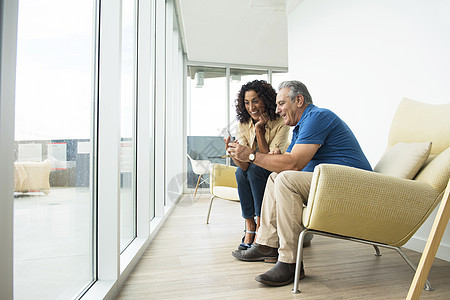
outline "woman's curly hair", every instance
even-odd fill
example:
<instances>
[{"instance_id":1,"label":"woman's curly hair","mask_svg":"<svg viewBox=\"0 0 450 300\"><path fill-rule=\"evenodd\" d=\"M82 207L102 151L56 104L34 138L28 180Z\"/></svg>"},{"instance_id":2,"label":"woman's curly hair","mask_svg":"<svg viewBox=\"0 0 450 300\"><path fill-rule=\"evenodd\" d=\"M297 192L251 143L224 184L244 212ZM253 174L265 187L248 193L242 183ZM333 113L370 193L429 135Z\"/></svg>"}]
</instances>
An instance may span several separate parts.
<instances>
[{"instance_id":1,"label":"woman's curly hair","mask_svg":"<svg viewBox=\"0 0 450 300\"><path fill-rule=\"evenodd\" d=\"M247 123L251 118L250 114L246 110L244 101L246 92L251 90L255 91L260 99L264 102L265 108L270 120L276 120L278 116L277 117L276 110L276 93L273 87L264 80L254 80L243 85L237 95L237 99L235 101L236 110L237 116L237 120L241 123Z\"/></svg>"}]
</instances>

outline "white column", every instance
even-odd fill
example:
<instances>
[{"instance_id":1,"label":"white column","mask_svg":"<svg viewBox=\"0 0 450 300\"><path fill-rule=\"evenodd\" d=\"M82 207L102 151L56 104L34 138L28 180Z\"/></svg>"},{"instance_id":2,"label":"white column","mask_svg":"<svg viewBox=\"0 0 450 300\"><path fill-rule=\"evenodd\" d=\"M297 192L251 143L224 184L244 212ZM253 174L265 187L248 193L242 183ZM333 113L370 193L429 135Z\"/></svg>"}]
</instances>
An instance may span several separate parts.
<instances>
[{"instance_id":1,"label":"white column","mask_svg":"<svg viewBox=\"0 0 450 300\"><path fill-rule=\"evenodd\" d=\"M14 117L16 60L17 38L18 8L18 1L14 0L8 1L0 0L0 111L0 206L0 239L1 243L0 252L0 298L7 300L13 299L13 219L14 211L13 209L14 189Z\"/></svg>"},{"instance_id":2,"label":"white column","mask_svg":"<svg viewBox=\"0 0 450 300\"><path fill-rule=\"evenodd\" d=\"M155 13L154 1L150 0L140 0L138 10L139 14L138 57L138 109L137 114L138 118L137 141L137 233L138 237L146 237L150 235L151 204L154 200L154 107L154 82L155 60L155 39L154 32L155 18L154 11Z\"/></svg>"},{"instance_id":3,"label":"white column","mask_svg":"<svg viewBox=\"0 0 450 300\"><path fill-rule=\"evenodd\" d=\"M100 16L100 42L99 65L98 132L98 234L98 280L103 281L117 280L119 273L120 242L119 235L120 230L119 223L119 203L120 183L119 179L120 165L120 107L121 57L121 16L122 0L102 1Z\"/></svg>"},{"instance_id":4,"label":"white column","mask_svg":"<svg viewBox=\"0 0 450 300\"><path fill-rule=\"evenodd\" d=\"M155 217L160 218L164 216L165 190L165 161L166 157L165 152L165 137L166 133L165 122L166 107L165 74L166 69L165 62L166 53L165 44L166 33L165 26L165 0L156 0L156 73L155 100L156 98L155 115Z\"/></svg>"}]
</instances>

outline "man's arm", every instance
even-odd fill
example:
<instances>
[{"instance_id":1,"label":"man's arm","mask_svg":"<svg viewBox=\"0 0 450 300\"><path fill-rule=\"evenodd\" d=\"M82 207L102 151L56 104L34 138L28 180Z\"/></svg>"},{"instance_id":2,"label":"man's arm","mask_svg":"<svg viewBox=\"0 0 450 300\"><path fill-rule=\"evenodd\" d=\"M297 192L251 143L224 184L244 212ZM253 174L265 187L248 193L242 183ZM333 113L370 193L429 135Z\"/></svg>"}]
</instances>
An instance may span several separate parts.
<instances>
[{"instance_id":1,"label":"man's arm","mask_svg":"<svg viewBox=\"0 0 450 300\"><path fill-rule=\"evenodd\" d=\"M320 144L296 144L290 153L288 153L277 155L258 153L255 154L255 158L253 162L255 164L270 171L278 173L287 170L295 170L300 171L307 165L319 148ZM250 148L237 144L232 143L228 149L231 156L236 158L241 161L249 162L249 154L253 152Z\"/></svg>"}]
</instances>

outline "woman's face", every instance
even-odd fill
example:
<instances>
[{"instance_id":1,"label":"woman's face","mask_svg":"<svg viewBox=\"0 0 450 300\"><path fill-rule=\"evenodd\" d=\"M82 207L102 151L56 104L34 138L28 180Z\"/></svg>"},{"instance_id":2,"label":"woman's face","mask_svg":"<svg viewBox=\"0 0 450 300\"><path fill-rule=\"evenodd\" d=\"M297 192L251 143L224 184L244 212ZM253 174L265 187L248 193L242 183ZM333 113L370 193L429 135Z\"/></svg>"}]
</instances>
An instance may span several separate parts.
<instances>
[{"instance_id":1,"label":"woman's face","mask_svg":"<svg viewBox=\"0 0 450 300\"><path fill-rule=\"evenodd\" d=\"M258 97L258 95L254 90L250 90L246 92L245 91L244 100L245 108L254 121L258 121L261 115L265 112L265 108L264 101Z\"/></svg>"}]
</instances>

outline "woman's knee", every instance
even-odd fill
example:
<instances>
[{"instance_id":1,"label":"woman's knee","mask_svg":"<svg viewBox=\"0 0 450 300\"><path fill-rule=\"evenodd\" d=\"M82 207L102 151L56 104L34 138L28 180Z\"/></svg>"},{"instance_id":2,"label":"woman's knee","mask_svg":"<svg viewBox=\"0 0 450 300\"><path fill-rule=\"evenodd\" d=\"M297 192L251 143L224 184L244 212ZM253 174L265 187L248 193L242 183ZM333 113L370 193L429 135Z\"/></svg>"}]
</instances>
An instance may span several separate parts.
<instances>
[{"instance_id":1,"label":"woman's knee","mask_svg":"<svg viewBox=\"0 0 450 300\"><path fill-rule=\"evenodd\" d=\"M247 177L246 176L246 171L245 171L239 167L238 166L235 172L235 176L237 180L243 178Z\"/></svg>"},{"instance_id":2,"label":"woman's knee","mask_svg":"<svg viewBox=\"0 0 450 300\"><path fill-rule=\"evenodd\" d=\"M250 164L247 170L247 176L249 180L260 180L263 178L267 179L269 176L271 172L266 170L266 169L260 167L253 164Z\"/></svg>"}]
</instances>

